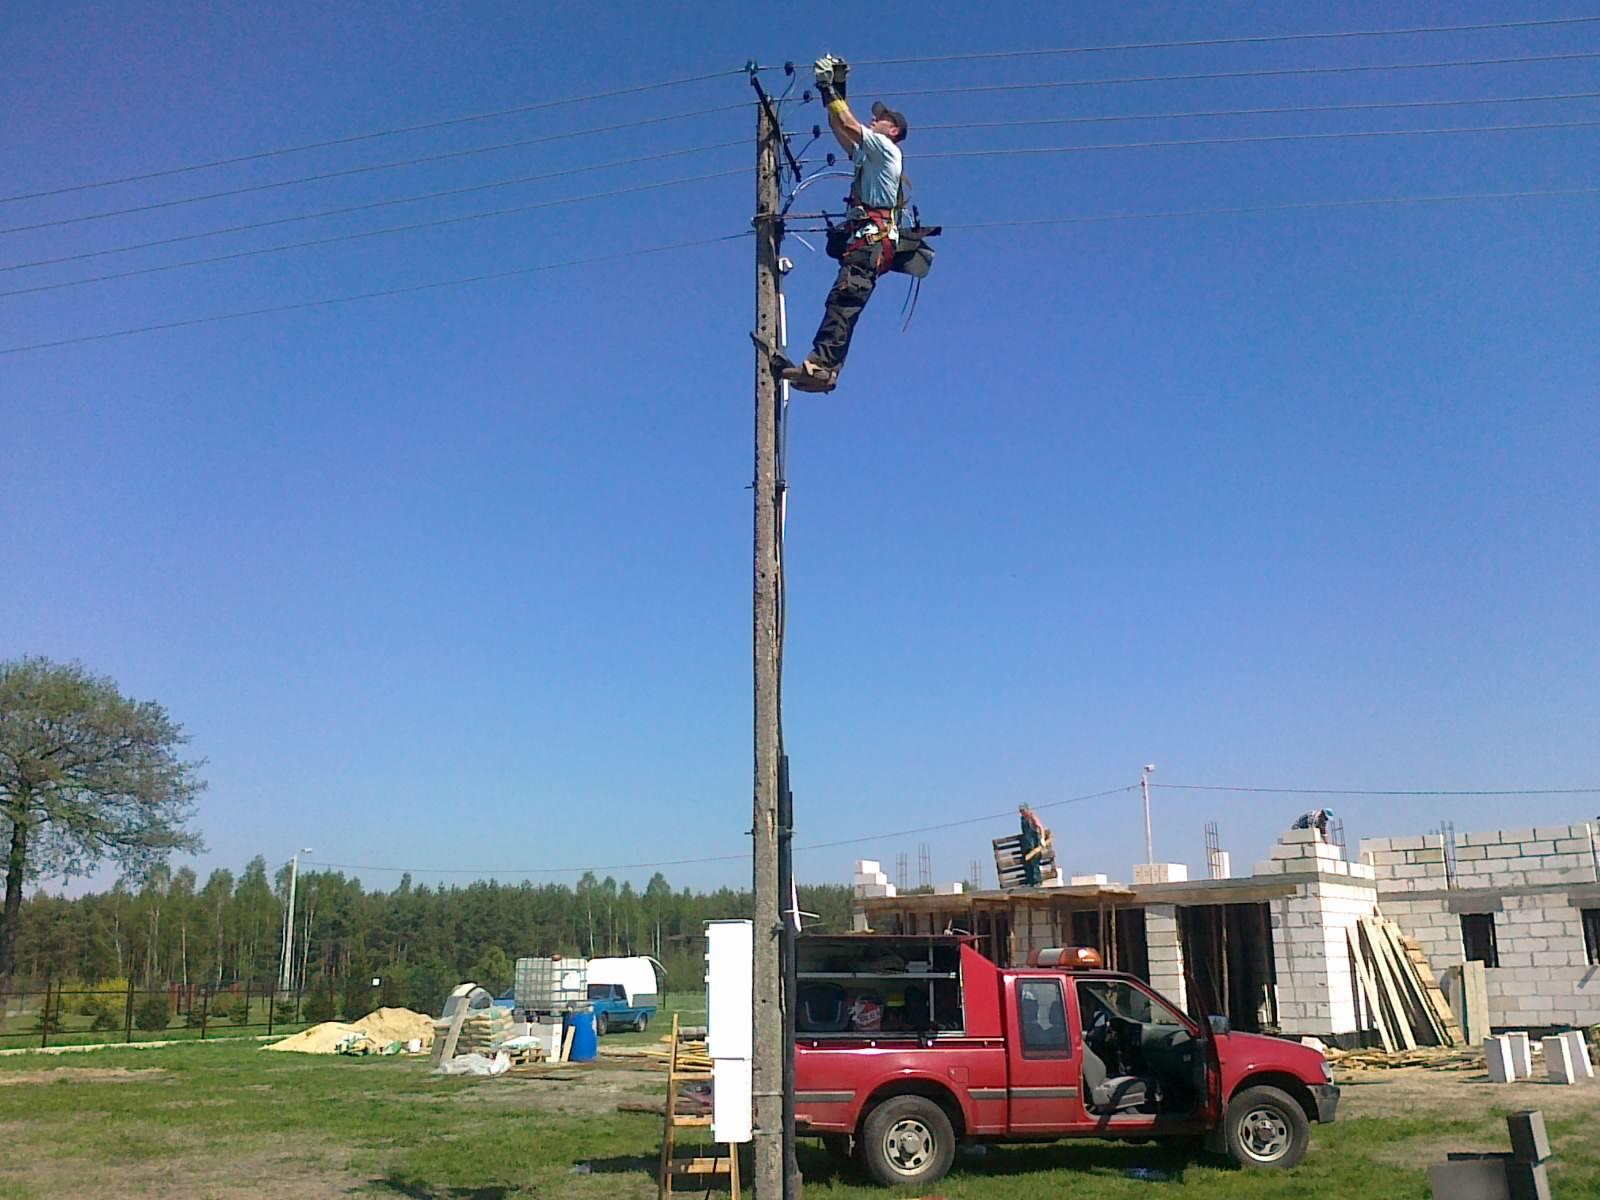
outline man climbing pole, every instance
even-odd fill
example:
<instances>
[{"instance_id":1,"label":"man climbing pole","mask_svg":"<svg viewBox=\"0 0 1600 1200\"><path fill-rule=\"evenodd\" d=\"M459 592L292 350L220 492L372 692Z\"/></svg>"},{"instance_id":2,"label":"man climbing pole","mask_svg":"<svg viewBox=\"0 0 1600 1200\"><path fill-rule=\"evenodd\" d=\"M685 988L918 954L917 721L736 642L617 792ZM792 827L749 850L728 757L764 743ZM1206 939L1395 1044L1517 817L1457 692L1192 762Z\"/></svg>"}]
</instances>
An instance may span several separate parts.
<instances>
[{"instance_id":1,"label":"man climbing pole","mask_svg":"<svg viewBox=\"0 0 1600 1200\"><path fill-rule=\"evenodd\" d=\"M814 64L818 93L826 106L830 129L857 166L850 196L838 276L827 298L825 313L808 356L799 365L785 365L779 374L801 392L832 392L848 351L856 322L872 294L879 276L891 268L899 239L898 215L902 194L902 156L899 145L908 133L905 116L880 101L873 103L871 124L863 126L852 112L845 98L848 63L826 54Z\"/></svg>"}]
</instances>

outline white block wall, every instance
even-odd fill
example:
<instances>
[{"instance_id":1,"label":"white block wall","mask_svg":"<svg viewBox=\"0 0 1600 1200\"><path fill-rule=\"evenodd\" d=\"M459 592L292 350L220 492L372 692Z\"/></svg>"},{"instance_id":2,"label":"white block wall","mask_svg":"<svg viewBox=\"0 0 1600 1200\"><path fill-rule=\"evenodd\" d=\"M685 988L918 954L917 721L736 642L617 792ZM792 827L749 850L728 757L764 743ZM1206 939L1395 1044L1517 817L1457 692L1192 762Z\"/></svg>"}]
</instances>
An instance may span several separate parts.
<instances>
[{"instance_id":1,"label":"white block wall","mask_svg":"<svg viewBox=\"0 0 1600 1200\"><path fill-rule=\"evenodd\" d=\"M1300 885L1292 896L1271 902L1279 1024L1285 1033L1333 1036L1354 1032L1358 1027L1355 999L1351 984L1348 932L1364 917L1373 916L1378 897L1370 881L1352 878L1349 882L1315 879Z\"/></svg>"},{"instance_id":2,"label":"white block wall","mask_svg":"<svg viewBox=\"0 0 1600 1200\"><path fill-rule=\"evenodd\" d=\"M1455 897L1492 897L1499 966L1485 970L1492 1027L1588 1026L1600 1022L1600 972L1587 963L1579 906L1556 884L1591 885L1597 881L1587 827L1580 824L1466 834L1457 838ZM1444 894L1415 899L1415 892L1446 892L1447 882L1439 836L1363 839L1360 853L1375 868L1382 909L1421 944L1436 975L1464 960L1460 917Z\"/></svg>"},{"instance_id":3,"label":"white block wall","mask_svg":"<svg viewBox=\"0 0 1600 1200\"><path fill-rule=\"evenodd\" d=\"M1169 905L1157 905L1144 908L1149 968L1149 981L1152 987L1172 1001L1181 1009L1187 1009L1187 997L1184 979L1183 962L1176 907Z\"/></svg>"}]
</instances>

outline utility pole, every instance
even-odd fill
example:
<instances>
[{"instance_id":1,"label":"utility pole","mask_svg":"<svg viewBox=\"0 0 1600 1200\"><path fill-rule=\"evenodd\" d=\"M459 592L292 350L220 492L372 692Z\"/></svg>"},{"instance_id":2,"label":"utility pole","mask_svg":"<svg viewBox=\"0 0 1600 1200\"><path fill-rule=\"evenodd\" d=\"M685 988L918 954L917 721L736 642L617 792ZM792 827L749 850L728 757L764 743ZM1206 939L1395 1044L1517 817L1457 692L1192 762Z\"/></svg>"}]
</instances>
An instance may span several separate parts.
<instances>
[{"instance_id":1,"label":"utility pole","mask_svg":"<svg viewBox=\"0 0 1600 1200\"><path fill-rule=\"evenodd\" d=\"M302 848L299 852L291 857L291 873L288 886L286 918L284 928L282 959L280 970L279 989L283 991L293 991L293 963L294 914L296 894L298 855L312 853L311 848Z\"/></svg>"},{"instance_id":2,"label":"utility pole","mask_svg":"<svg viewBox=\"0 0 1600 1200\"><path fill-rule=\"evenodd\" d=\"M754 716L753 868L754 930L752 1075L754 1186L758 1200L780 1200L785 1190L784 1133L785 1022L781 997L779 862L778 828L780 728L778 624L781 564L778 541L781 499L777 477L778 389L771 362L779 334L778 256L781 235L779 185L781 129L752 68L751 81L758 95L756 229L756 304L753 619Z\"/></svg>"},{"instance_id":3,"label":"utility pole","mask_svg":"<svg viewBox=\"0 0 1600 1200\"><path fill-rule=\"evenodd\" d=\"M1156 768L1155 764L1146 764L1143 768L1141 779L1146 849L1146 865L1154 863L1149 794L1149 776Z\"/></svg>"}]
</instances>

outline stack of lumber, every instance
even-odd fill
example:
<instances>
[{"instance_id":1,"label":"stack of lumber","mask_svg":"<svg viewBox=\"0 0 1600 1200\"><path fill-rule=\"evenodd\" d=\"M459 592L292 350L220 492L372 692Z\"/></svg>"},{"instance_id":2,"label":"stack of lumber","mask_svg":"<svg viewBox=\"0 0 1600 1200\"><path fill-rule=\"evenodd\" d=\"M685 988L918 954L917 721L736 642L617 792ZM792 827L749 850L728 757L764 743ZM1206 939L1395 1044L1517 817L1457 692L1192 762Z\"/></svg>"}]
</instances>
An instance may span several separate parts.
<instances>
[{"instance_id":1,"label":"stack of lumber","mask_svg":"<svg viewBox=\"0 0 1600 1200\"><path fill-rule=\"evenodd\" d=\"M671 1039L664 1037L654 1046L624 1046L612 1047L602 1044L600 1053L602 1058L642 1060L652 1066L666 1068L672 1062L672 1050ZM711 1070L712 1063L703 1041L685 1041L679 1045L676 1061L680 1074Z\"/></svg>"},{"instance_id":2,"label":"stack of lumber","mask_svg":"<svg viewBox=\"0 0 1600 1200\"><path fill-rule=\"evenodd\" d=\"M511 1009L493 1007L472 1012L463 1020L455 1051L457 1055L472 1053L490 1054L493 1047L510 1036L512 1021Z\"/></svg>"},{"instance_id":3,"label":"stack of lumber","mask_svg":"<svg viewBox=\"0 0 1600 1200\"><path fill-rule=\"evenodd\" d=\"M1358 926L1348 931L1359 1028L1376 1031L1384 1052L1413 1051L1421 1047L1457 1047L1465 1044L1465 1037L1420 947L1393 922L1379 916L1360 920Z\"/></svg>"},{"instance_id":4,"label":"stack of lumber","mask_svg":"<svg viewBox=\"0 0 1600 1200\"><path fill-rule=\"evenodd\" d=\"M1485 1064L1482 1049L1468 1047L1430 1047L1391 1053L1376 1049L1344 1051L1331 1047L1324 1052L1330 1062L1342 1068L1367 1070L1418 1067L1441 1070L1482 1070Z\"/></svg>"}]
</instances>

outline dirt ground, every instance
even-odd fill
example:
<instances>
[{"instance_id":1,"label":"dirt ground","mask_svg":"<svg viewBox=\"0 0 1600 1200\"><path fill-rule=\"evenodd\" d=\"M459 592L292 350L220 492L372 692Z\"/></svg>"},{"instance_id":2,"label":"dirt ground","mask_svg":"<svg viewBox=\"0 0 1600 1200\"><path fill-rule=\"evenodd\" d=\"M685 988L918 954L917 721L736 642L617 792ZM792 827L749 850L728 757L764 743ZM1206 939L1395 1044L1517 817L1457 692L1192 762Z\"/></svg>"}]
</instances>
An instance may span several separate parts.
<instances>
[{"instance_id":1,"label":"dirt ground","mask_svg":"<svg viewBox=\"0 0 1600 1200\"><path fill-rule=\"evenodd\" d=\"M140 1069L79 1067L73 1066L36 1071L0 1073L0 1086L62 1082L148 1082L169 1074L164 1068L144 1068Z\"/></svg>"},{"instance_id":2,"label":"dirt ground","mask_svg":"<svg viewBox=\"0 0 1600 1200\"><path fill-rule=\"evenodd\" d=\"M1495 1110L1539 1109L1552 1117L1584 1112L1600 1113L1600 1082L1567 1086L1536 1079L1501 1085L1493 1083L1483 1071L1450 1071L1413 1067L1389 1070L1336 1071L1336 1080L1341 1088L1340 1119L1410 1115L1473 1116Z\"/></svg>"}]
</instances>

